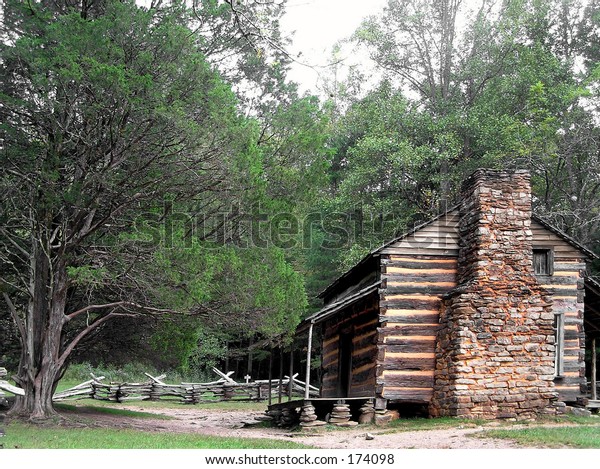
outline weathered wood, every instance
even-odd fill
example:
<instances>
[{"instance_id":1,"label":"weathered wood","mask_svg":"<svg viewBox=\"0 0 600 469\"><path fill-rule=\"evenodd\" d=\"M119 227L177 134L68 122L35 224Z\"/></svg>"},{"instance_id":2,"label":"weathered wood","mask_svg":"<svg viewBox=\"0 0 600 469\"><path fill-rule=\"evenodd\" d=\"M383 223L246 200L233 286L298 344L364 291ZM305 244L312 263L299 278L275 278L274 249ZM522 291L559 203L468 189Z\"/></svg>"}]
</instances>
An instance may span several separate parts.
<instances>
[{"instance_id":1,"label":"weathered wood","mask_svg":"<svg viewBox=\"0 0 600 469\"><path fill-rule=\"evenodd\" d=\"M413 272L412 275L424 274L429 271L449 273L456 272L457 268L457 260L454 258L429 256L424 259L419 259L418 256L409 256L405 257L392 257L386 264L386 273L393 273L395 269L409 270Z\"/></svg>"},{"instance_id":2,"label":"weathered wood","mask_svg":"<svg viewBox=\"0 0 600 469\"><path fill-rule=\"evenodd\" d=\"M312 343L314 323L311 322L309 330L308 344L307 349L306 367L305 390L305 399L308 399L310 396L309 385L310 387L310 373L311 361Z\"/></svg>"},{"instance_id":3,"label":"weathered wood","mask_svg":"<svg viewBox=\"0 0 600 469\"><path fill-rule=\"evenodd\" d=\"M433 395L433 388L419 388L399 387L385 386L382 390L382 396L393 402L414 403L429 403Z\"/></svg>"},{"instance_id":4,"label":"weathered wood","mask_svg":"<svg viewBox=\"0 0 600 469\"><path fill-rule=\"evenodd\" d=\"M395 324L397 323L388 324L378 329L380 336L384 341L393 340L399 337L408 338L411 336L435 336L439 327L438 321L433 323L409 324Z\"/></svg>"},{"instance_id":5,"label":"weathered wood","mask_svg":"<svg viewBox=\"0 0 600 469\"><path fill-rule=\"evenodd\" d=\"M386 266L386 277L388 281L388 286L396 284L428 282L451 282L456 285L456 269L441 269L431 268L423 269L403 268Z\"/></svg>"},{"instance_id":6,"label":"weathered wood","mask_svg":"<svg viewBox=\"0 0 600 469\"><path fill-rule=\"evenodd\" d=\"M227 382L233 384L239 384L231 378L229 377L235 372L231 371L226 374L214 367L212 367L213 372L214 372Z\"/></svg>"},{"instance_id":7,"label":"weathered wood","mask_svg":"<svg viewBox=\"0 0 600 469\"><path fill-rule=\"evenodd\" d=\"M433 323L439 320L439 313L427 313L425 314L417 314L395 315L387 315L380 317L381 321L391 325L398 323L399 324L410 324Z\"/></svg>"},{"instance_id":8,"label":"weathered wood","mask_svg":"<svg viewBox=\"0 0 600 469\"><path fill-rule=\"evenodd\" d=\"M292 400L293 395L294 383L294 378L298 375L294 373L294 343L293 339L290 345L289 364L289 375L287 376L288 380L288 400Z\"/></svg>"},{"instance_id":9,"label":"weathered wood","mask_svg":"<svg viewBox=\"0 0 600 469\"><path fill-rule=\"evenodd\" d=\"M386 370L432 370L435 366L435 358L399 358L389 359L385 358L384 365Z\"/></svg>"},{"instance_id":10,"label":"weathered wood","mask_svg":"<svg viewBox=\"0 0 600 469\"><path fill-rule=\"evenodd\" d=\"M398 248L392 247L386 248L381 252L383 253L403 256L416 254L417 255L427 255L433 252L439 255L443 255L449 257L458 257L459 252L457 247L453 247L449 248L442 246L423 247L413 248L409 246L403 246Z\"/></svg>"},{"instance_id":11,"label":"weathered wood","mask_svg":"<svg viewBox=\"0 0 600 469\"><path fill-rule=\"evenodd\" d=\"M148 377L153 381L160 384L166 384L162 382L162 379L166 378L166 376L165 374L161 374L161 375L157 377L153 377L153 376L147 373L144 373L144 375Z\"/></svg>"},{"instance_id":12,"label":"weathered wood","mask_svg":"<svg viewBox=\"0 0 600 469\"><path fill-rule=\"evenodd\" d=\"M433 388L433 372L430 373L425 371L409 371L402 373L396 374L393 372L385 371L384 378L384 386L399 387Z\"/></svg>"},{"instance_id":13,"label":"weathered wood","mask_svg":"<svg viewBox=\"0 0 600 469\"><path fill-rule=\"evenodd\" d=\"M268 376L268 405L270 406L272 403L272 376L273 354L273 350L271 347L269 354Z\"/></svg>"},{"instance_id":14,"label":"weathered wood","mask_svg":"<svg viewBox=\"0 0 600 469\"><path fill-rule=\"evenodd\" d=\"M425 295L420 296L398 295L382 295L381 305L387 308L400 309L429 310L438 310L440 306L441 300L438 298L432 298Z\"/></svg>"},{"instance_id":15,"label":"weathered wood","mask_svg":"<svg viewBox=\"0 0 600 469\"><path fill-rule=\"evenodd\" d=\"M283 358L284 356L283 347L280 346L279 351L279 380L280 382L278 388L278 402L281 403L283 399L283 383L284 369Z\"/></svg>"},{"instance_id":16,"label":"weathered wood","mask_svg":"<svg viewBox=\"0 0 600 469\"><path fill-rule=\"evenodd\" d=\"M387 355L391 356L395 353L408 353L412 354L425 353L433 353L435 349L435 340L430 340L428 341L407 341L403 343L399 341L393 343L389 343L382 347L385 349Z\"/></svg>"},{"instance_id":17,"label":"weathered wood","mask_svg":"<svg viewBox=\"0 0 600 469\"><path fill-rule=\"evenodd\" d=\"M24 390L18 387L12 385L6 381L2 380L0 380L0 389L1 389L15 395L24 396L25 394Z\"/></svg>"},{"instance_id":18,"label":"weathered wood","mask_svg":"<svg viewBox=\"0 0 600 469\"><path fill-rule=\"evenodd\" d=\"M592 338L591 365L591 399L595 401L597 398L597 361L596 342L596 338Z\"/></svg>"}]
</instances>

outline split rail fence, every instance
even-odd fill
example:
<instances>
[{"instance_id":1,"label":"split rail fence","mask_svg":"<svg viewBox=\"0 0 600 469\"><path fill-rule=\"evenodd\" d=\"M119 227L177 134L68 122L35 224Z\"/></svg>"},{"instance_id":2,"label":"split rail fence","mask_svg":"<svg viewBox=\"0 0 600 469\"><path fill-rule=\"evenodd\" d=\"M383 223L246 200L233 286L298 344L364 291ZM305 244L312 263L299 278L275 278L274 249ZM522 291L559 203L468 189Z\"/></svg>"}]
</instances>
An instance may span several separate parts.
<instances>
[{"instance_id":1,"label":"split rail fence","mask_svg":"<svg viewBox=\"0 0 600 469\"><path fill-rule=\"evenodd\" d=\"M146 373L149 381L141 383L103 383L104 377L97 377L92 374L92 379L73 387L56 393L53 397L54 402L77 399L93 399L116 402L155 400L167 399L179 401L185 404L209 403L227 401L263 401L275 399L281 400L292 395L298 395L303 396L305 391L305 383L297 379L297 375L279 380L261 380L245 383L238 383L229 377L233 372L225 374L216 369L212 369L221 377L217 381L205 383L192 383L170 384L163 382L165 375L154 377ZM0 389L18 395L23 395L23 390L0 379ZM318 389L313 386L309 386L309 391L312 396L318 396Z\"/></svg>"}]
</instances>

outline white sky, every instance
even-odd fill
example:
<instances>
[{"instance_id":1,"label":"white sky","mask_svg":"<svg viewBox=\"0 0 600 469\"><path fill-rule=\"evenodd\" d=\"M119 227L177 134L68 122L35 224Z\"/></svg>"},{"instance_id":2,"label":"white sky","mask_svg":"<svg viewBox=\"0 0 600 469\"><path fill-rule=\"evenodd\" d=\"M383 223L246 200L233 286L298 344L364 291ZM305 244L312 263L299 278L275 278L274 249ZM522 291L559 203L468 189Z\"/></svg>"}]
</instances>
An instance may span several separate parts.
<instances>
[{"instance_id":1,"label":"white sky","mask_svg":"<svg viewBox=\"0 0 600 469\"><path fill-rule=\"evenodd\" d=\"M295 31L291 48L292 55L296 57L300 51L302 53L297 61L315 66L317 70L295 63L287 77L300 84L301 91L317 92L318 71L326 72L325 65L330 61L332 48L336 42L349 36L357 29L363 19L367 16L377 14L383 10L386 0L289 0L286 5L286 14L282 19L281 26L286 36L290 33Z\"/></svg>"}]
</instances>

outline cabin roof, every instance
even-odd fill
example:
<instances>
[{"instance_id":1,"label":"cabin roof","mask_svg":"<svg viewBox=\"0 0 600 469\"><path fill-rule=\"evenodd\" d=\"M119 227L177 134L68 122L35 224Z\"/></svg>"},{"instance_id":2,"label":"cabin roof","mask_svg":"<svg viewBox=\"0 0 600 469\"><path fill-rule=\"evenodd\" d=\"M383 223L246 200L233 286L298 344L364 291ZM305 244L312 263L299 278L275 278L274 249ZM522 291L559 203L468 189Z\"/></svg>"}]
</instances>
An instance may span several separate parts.
<instances>
[{"instance_id":1,"label":"cabin roof","mask_svg":"<svg viewBox=\"0 0 600 469\"><path fill-rule=\"evenodd\" d=\"M389 241L370 252L365 256L356 264L347 271L334 280L331 284L318 294L318 298L324 298L327 294L331 292L345 280L375 257L380 256L382 250L397 242L402 240L407 237L412 235L451 213L459 209L459 203L444 212L425 222L418 225L411 230ZM532 214L532 219L559 237L572 246L579 250L591 259L598 259L599 256L559 229L553 226L539 216Z\"/></svg>"},{"instance_id":2,"label":"cabin roof","mask_svg":"<svg viewBox=\"0 0 600 469\"><path fill-rule=\"evenodd\" d=\"M458 204L431 219L416 226L412 229L378 247L370 252L365 256L356 264L347 271L334 280L326 289L319 293L318 297L322 298L341 283L354 272L365 264L374 257L378 257L382 250L399 241L413 234L447 215L453 211L458 209Z\"/></svg>"},{"instance_id":3,"label":"cabin roof","mask_svg":"<svg viewBox=\"0 0 600 469\"><path fill-rule=\"evenodd\" d=\"M600 282L598 279L587 276L584 281L585 291L585 300L584 321L586 330L586 334L592 334L596 337L600 337Z\"/></svg>"},{"instance_id":4,"label":"cabin roof","mask_svg":"<svg viewBox=\"0 0 600 469\"><path fill-rule=\"evenodd\" d=\"M570 236L561 230L555 227L549 223L539 216L533 214L532 219L540 224L545 228L552 232L569 244L579 250L591 259L597 259L600 257Z\"/></svg>"},{"instance_id":5,"label":"cabin roof","mask_svg":"<svg viewBox=\"0 0 600 469\"><path fill-rule=\"evenodd\" d=\"M378 281L336 302L334 302L326 306L316 313L306 318L301 325L297 332L300 332L307 327L310 323L315 324L321 322L334 315L342 309L352 304L357 302L371 294L378 291L381 281Z\"/></svg>"}]
</instances>

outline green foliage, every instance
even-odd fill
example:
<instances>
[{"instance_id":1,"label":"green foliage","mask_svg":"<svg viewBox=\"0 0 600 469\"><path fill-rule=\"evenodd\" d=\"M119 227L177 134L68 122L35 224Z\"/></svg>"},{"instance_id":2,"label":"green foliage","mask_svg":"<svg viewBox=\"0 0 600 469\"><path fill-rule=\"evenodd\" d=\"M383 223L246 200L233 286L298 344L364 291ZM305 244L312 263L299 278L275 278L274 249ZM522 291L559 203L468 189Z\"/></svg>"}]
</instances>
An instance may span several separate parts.
<instances>
[{"instance_id":1,"label":"green foliage","mask_svg":"<svg viewBox=\"0 0 600 469\"><path fill-rule=\"evenodd\" d=\"M225 342L255 335L268 338L290 335L306 310L307 300L301 273L303 260L275 245L254 246L242 231L233 235L220 226L221 216L235 218L235 211L252 213L251 207L258 206L271 218L282 212L300 217L318 196L328 159L325 143L328 122L315 98L297 96L294 85L285 83L286 57L264 35L263 25L271 27L283 9L280 5L239 5L236 9L212 0L199 2L192 13L183 2L169 2L148 10L131 1L109 1L77 6L60 3L7 1L14 40L0 43L2 78L0 85L0 129L3 146L1 163L14 171L2 173L0 186L12 202L0 209L0 218L11 234L0 236L1 253L8 252L8 272L2 271L3 285L28 285L25 279L31 272L27 259L10 254L16 245L35 252L38 245L52 261L36 285L46 285L47 277L65 279L54 291L68 291L68 303L46 308L62 316L92 304L127 304L127 307L95 308L65 324L59 344L63 348L87 335L93 337L105 319L115 316L130 316L159 310L191 313L192 317L174 318L160 326L144 323L144 332L154 327L149 339L156 351L185 370L200 372L223 356ZM246 118L246 96L232 89L232 85L264 92ZM24 287L12 298L19 311L25 311L31 294ZM55 301L44 291L34 293L34 301ZM236 70L227 69L225 57L236 56ZM204 231L193 231L205 216L208 221ZM205 27L195 29L199 14Z\"/></svg>"},{"instance_id":2,"label":"green foliage","mask_svg":"<svg viewBox=\"0 0 600 469\"><path fill-rule=\"evenodd\" d=\"M73 386L90 380L92 375L105 377L105 382L145 382L149 379L144 373L149 373L156 377L160 372L153 368L150 364L138 362L133 362L127 363L121 366L117 366L110 364L101 364L97 366L93 366L89 363L85 362L83 363L76 363L71 365L66 372L61 381L69 384L65 385L61 384L61 388Z\"/></svg>"},{"instance_id":3,"label":"green foliage","mask_svg":"<svg viewBox=\"0 0 600 469\"><path fill-rule=\"evenodd\" d=\"M283 251L277 248L253 248L245 249L228 246L217 247L195 241L193 249L181 246L159 251L156 262L151 267L172 277L168 284L177 284L180 288L159 288L159 295L163 295L169 304L192 307L196 304L214 305L213 313L200 322L195 318L183 318L163 325L153 336L151 340L156 350L175 361L184 371L201 372L214 366L225 355L225 341L256 336L271 338L291 335L305 313L308 303L303 278L285 258Z\"/></svg>"},{"instance_id":4,"label":"green foliage","mask_svg":"<svg viewBox=\"0 0 600 469\"><path fill-rule=\"evenodd\" d=\"M383 77L379 84L361 98L350 97L338 107L347 110L337 119L330 142L336 151L331 172L332 197L321 204L329 210L348 214L359 210L368 221L375 217L392 221L355 238L349 247L337 255L340 267L348 268L367 252L410 228L416 221L430 218L458 200L460 182L476 168L526 168L532 172L535 210L574 237L593 247L600 235L598 173L588 169L597 167L597 86L589 86L594 77L592 64L584 74L576 64L583 56L591 54L592 39L576 32L578 28L596 34L596 6L581 9L579 2L479 2L469 15L465 2L449 2L390 0L381 16L368 18L354 36L355 43L366 46ZM464 25L459 26L458 17L463 17Z\"/></svg>"}]
</instances>

